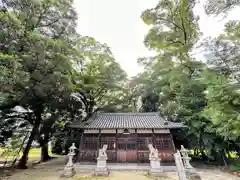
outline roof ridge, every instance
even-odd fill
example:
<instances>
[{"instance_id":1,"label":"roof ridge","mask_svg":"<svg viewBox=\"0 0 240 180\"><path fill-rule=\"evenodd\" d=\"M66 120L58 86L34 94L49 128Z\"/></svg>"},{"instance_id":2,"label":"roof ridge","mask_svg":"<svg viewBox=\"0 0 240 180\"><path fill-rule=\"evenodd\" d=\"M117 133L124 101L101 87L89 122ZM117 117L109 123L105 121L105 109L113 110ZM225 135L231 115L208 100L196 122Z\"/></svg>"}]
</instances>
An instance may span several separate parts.
<instances>
[{"instance_id":1,"label":"roof ridge","mask_svg":"<svg viewBox=\"0 0 240 180\"><path fill-rule=\"evenodd\" d=\"M71 127L75 128L92 129L118 129L127 128L142 129L140 128L147 129L166 129L179 128L183 127L183 124L169 121L166 120L160 113L156 112L133 112L113 113L109 113L99 112L95 115L97 116L93 116L85 123L81 123L77 124L71 123Z\"/></svg>"},{"instance_id":2,"label":"roof ridge","mask_svg":"<svg viewBox=\"0 0 240 180\"><path fill-rule=\"evenodd\" d=\"M119 113L119 112L114 113L110 113L100 112L96 114L101 115L159 115L159 113L157 112L123 112Z\"/></svg>"}]
</instances>

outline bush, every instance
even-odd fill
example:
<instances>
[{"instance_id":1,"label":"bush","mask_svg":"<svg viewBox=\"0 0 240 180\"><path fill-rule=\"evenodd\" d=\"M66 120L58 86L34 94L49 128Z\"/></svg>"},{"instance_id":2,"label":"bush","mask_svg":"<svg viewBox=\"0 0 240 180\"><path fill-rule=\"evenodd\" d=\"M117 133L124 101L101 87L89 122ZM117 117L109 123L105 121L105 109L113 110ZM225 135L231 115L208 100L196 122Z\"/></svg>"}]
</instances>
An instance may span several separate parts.
<instances>
[{"instance_id":1,"label":"bush","mask_svg":"<svg viewBox=\"0 0 240 180\"><path fill-rule=\"evenodd\" d=\"M240 159L236 159L238 160L232 160L230 164L230 171L233 172L240 172Z\"/></svg>"}]
</instances>

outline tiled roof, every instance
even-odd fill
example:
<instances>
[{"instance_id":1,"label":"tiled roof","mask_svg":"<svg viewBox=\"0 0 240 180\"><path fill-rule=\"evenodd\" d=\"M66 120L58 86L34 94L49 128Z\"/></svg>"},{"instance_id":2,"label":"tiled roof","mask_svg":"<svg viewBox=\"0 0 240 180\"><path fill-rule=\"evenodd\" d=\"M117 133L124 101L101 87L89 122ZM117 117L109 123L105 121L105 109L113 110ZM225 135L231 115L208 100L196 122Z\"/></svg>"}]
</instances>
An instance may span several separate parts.
<instances>
[{"instance_id":1,"label":"tiled roof","mask_svg":"<svg viewBox=\"0 0 240 180\"><path fill-rule=\"evenodd\" d=\"M88 123L84 124L80 122L76 122L72 123L69 127L75 128L94 129L122 129L126 128L133 129L154 129L171 128L169 129L176 128L180 128L185 126L181 123L176 123L164 120L158 113L97 113L89 119Z\"/></svg>"}]
</instances>

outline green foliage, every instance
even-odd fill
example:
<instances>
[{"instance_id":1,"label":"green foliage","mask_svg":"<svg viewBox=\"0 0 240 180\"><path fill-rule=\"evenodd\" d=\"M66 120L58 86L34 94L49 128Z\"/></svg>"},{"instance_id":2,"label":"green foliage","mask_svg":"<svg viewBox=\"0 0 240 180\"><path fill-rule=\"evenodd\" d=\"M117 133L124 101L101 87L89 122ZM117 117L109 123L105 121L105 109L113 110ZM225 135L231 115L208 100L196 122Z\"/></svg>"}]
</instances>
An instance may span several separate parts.
<instances>
[{"instance_id":1,"label":"green foliage","mask_svg":"<svg viewBox=\"0 0 240 180\"><path fill-rule=\"evenodd\" d=\"M225 32L218 37L214 39L206 39L203 44L205 49L206 50L205 55L207 58L207 65L211 65L211 69L215 69L214 70L217 74L222 75L228 78L232 81L236 81L239 85L240 80L239 73L240 63L239 59L239 55L238 53L240 49L240 38L239 34L240 30L240 22L238 21L229 21L225 26Z\"/></svg>"},{"instance_id":2,"label":"green foliage","mask_svg":"<svg viewBox=\"0 0 240 180\"><path fill-rule=\"evenodd\" d=\"M22 151L24 144L26 141L28 137L28 133L26 131L22 130L23 131L17 130L19 131L14 132L12 136L6 144L5 148L1 155L7 159L10 157L13 161L15 158L19 158L20 154Z\"/></svg>"},{"instance_id":3,"label":"green foliage","mask_svg":"<svg viewBox=\"0 0 240 180\"><path fill-rule=\"evenodd\" d=\"M193 13L193 8L195 5L195 1L191 1L183 0L179 2L171 0L164 0L159 2L155 8L144 11L142 15L142 18L145 23L152 26L147 35L144 42L146 46L159 52L164 54L169 60L176 57L181 61L185 59L188 54L188 51L191 49L198 39L200 34L197 22L199 17L195 17Z\"/></svg>"},{"instance_id":4,"label":"green foliage","mask_svg":"<svg viewBox=\"0 0 240 180\"><path fill-rule=\"evenodd\" d=\"M212 73L208 73L205 79L208 85L207 92L208 92L206 98L207 96L208 103L207 107L204 109L203 114L209 119L211 119L214 124L218 126L217 131L220 135L227 139L236 140L238 139L240 135L240 130L239 132L240 127L239 118L240 112L239 107L240 109L240 95L237 90L238 89L234 89L234 86L230 85L229 81L225 78L222 76L218 76Z\"/></svg>"},{"instance_id":5,"label":"green foliage","mask_svg":"<svg viewBox=\"0 0 240 180\"><path fill-rule=\"evenodd\" d=\"M73 7L73 2L70 0L7 0L2 2L0 16L1 17L0 26L2 27L0 36L1 42L0 66L2 71L0 73L0 96L1 94L0 105L1 113L7 113L13 108L18 105L30 110L32 113L31 117L26 119L32 126L32 130L22 159L26 159L30 146L31 142L36 137L42 147L46 147L49 139L56 130L59 125L66 124L74 120L85 120L84 115L90 116L99 108L104 105L104 99L108 94L117 90L121 87L121 81L126 78L126 74L115 60L108 46L97 41L93 38L80 36L75 32L77 15ZM72 97L74 93L80 94L80 102ZM6 120L2 117L1 121Z\"/></svg>"},{"instance_id":6,"label":"green foliage","mask_svg":"<svg viewBox=\"0 0 240 180\"><path fill-rule=\"evenodd\" d=\"M230 167L230 171L235 172L240 172L240 160L238 159L236 160L231 161Z\"/></svg>"},{"instance_id":7,"label":"green foliage","mask_svg":"<svg viewBox=\"0 0 240 180\"><path fill-rule=\"evenodd\" d=\"M224 150L228 150L232 149L237 150L239 147L235 144L239 138L239 76L239 64L238 49L239 23L236 21L230 21L226 26L225 33L214 39L210 39L205 42L207 63L197 62L191 55L192 50L201 35L198 26L198 17L194 16L193 12L193 8L196 3L195 1L178 1L164 0L159 2L155 8L144 11L142 15L142 20L147 24L152 26L145 39L144 43L148 48L156 50L158 54L153 57L149 57L139 58L139 62L144 68L144 72L138 76L138 90L143 98L142 92L159 95L159 99L154 104L158 105L157 110L164 116L173 121L180 121L188 126L187 131L182 134L183 138L187 139L193 147L203 149L207 148L211 151L208 153L214 155L216 159L224 155ZM142 101L142 106L146 109L150 109L153 103L147 103L152 99L148 96L148 101Z\"/></svg>"},{"instance_id":8,"label":"green foliage","mask_svg":"<svg viewBox=\"0 0 240 180\"><path fill-rule=\"evenodd\" d=\"M205 12L208 14L213 15L211 14L216 15L218 15L223 13L227 13L228 11L232 9L236 6L239 6L240 4L240 2L237 0L207 0L207 1L204 8L205 8Z\"/></svg>"},{"instance_id":9,"label":"green foliage","mask_svg":"<svg viewBox=\"0 0 240 180\"><path fill-rule=\"evenodd\" d=\"M239 42L239 35L240 25L239 21L229 21L225 26L225 32L218 37L214 39L209 39L204 42L204 46L206 50L208 50L205 54L208 59L207 63L211 69L205 72L204 75L205 82L207 86L207 96L206 96L208 104L203 113L205 117L209 118L217 127L216 132L223 137L227 139L238 141L240 137L239 126L239 117L240 113L239 108L240 97L239 90L240 86L239 71L240 64L239 57L239 50L240 46Z\"/></svg>"}]
</instances>

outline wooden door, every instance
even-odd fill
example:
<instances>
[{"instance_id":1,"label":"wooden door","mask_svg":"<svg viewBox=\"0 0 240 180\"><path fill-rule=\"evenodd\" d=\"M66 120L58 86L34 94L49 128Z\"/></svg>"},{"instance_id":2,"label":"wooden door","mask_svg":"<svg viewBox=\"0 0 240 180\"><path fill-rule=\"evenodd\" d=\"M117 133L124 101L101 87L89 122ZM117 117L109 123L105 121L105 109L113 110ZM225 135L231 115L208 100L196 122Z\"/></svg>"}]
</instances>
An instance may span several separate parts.
<instances>
[{"instance_id":1,"label":"wooden door","mask_svg":"<svg viewBox=\"0 0 240 180\"><path fill-rule=\"evenodd\" d=\"M127 162L132 163L130 162L134 163L132 162L137 162L137 147L136 140L137 142L136 138L129 138L127 141L126 148L126 152L127 152L126 156Z\"/></svg>"},{"instance_id":2,"label":"wooden door","mask_svg":"<svg viewBox=\"0 0 240 180\"><path fill-rule=\"evenodd\" d=\"M118 138L117 143L117 161L120 162L126 162L126 143L125 138L121 137L123 138Z\"/></svg>"},{"instance_id":3,"label":"wooden door","mask_svg":"<svg viewBox=\"0 0 240 180\"><path fill-rule=\"evenodd\" d=\"M137 160L136 142L136 138L134 137L125 136L118 138L117 145L118 150L117 153L117 158L118 162L136 162Z\"/></svg>"}]
</instances>

